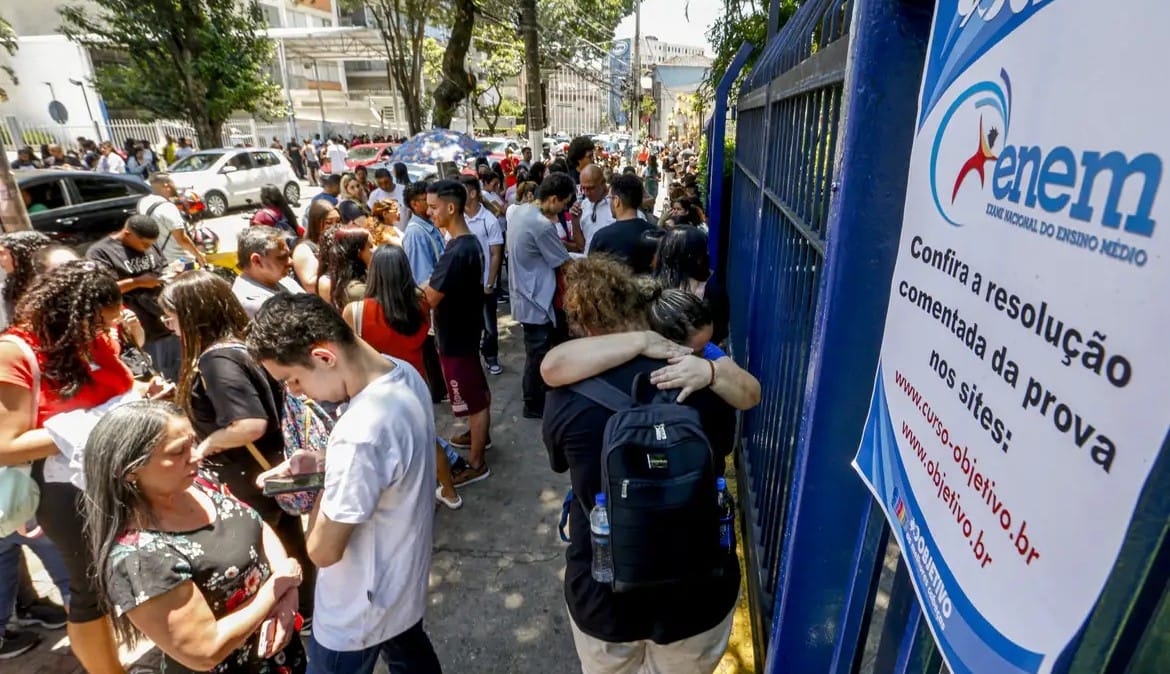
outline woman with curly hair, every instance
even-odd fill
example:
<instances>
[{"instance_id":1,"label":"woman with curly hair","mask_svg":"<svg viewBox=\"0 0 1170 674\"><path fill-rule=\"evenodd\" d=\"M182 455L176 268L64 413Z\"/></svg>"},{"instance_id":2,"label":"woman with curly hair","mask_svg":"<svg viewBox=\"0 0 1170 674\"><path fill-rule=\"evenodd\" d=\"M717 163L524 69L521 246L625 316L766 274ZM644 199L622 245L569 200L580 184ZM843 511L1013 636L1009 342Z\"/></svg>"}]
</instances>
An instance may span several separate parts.
<instances>
[{"instance_id":1,"label":"woman with curly hair","mask_svg":"<svg viewBox=\"0 0 1170 674\"><path fill-rule=\"evenodd\" d=\"M284 461L280 413L284 404L284 388L249 356L242 341L250 320L228 282L210 272L197 270L182 273L163 290L160 301L168 327L179 336L182 347L182 363L176 400L189 418L200 441L195 453L206 460L207 468L234 496L254 508L276 532L288 553L300 562L305 571L306 591L301 594L301 613L308 618L312 615L314 574L300 520L285 513L255 485L256 477L268 467L260 465L252 450L264 458L269 467Z\"/></svg>"},{"instance_id":2,"label":"woman with curly hair","mask_svg":"<svg viewBox=\"0 0 1170 674\"><path fill-rule=\"evenodd\" d=\"M570 540L564 576L564 590L575 646L588 671L633 671L644 661L673 662L661 671L694 671L714 671L728 641L739 591L740 571L734 546L719 558L721 574L703 573L664 587L651 587L614 593L608 584L595 581L591 572L593 560L588 516L602 488L606 426L615 412L571 387L549 389L543 419L543 437L556 471L569 473L574 496L570 509ZM565 307L570 323L586 334L596 336L625 331L646 331L648 302L651 296L625 264L603 256L575 261L566 271ZM693 393L680 403L694 409L717 462L723 460L733 448L735 417L725 402L706 389ZM659 353L634 359L600 373L596 378L621 392L642 391L641 385L667 364ZM624 643L621 649L609 648L609 644Z\"/></svg>"},{"instance_id":3,"label":"woman with curly hair","mask_svg":"<svg viewBox=\"0 0 1170 674\"><path fill-rule=\"evenodd\" d=\"M314 293L317 289L318 276L320 271L320 245L322 236L325 230L341 223L341 216L335 206L322 198L312 202L309 210L305 235L296 245L292 252L293 269L298 281L307 292Z\"/></svg>"},{"instance_id":4,"label":"woman with curly hair","mask_svg":"<svg viewBox=\"0 0 1170 674\"><path fill-rule=\"evenodd\" d=\"M7 233L0 235L0 266L6 274L2 290L4 317L11 317L17 303L36 275L34 260L36 252L52 243L51 239L43 233L30 230Z\"/></svg>"},{"instance_id":5,"label":"woman with curly hair","mask_svg":"<svg viewBox=\"0 0 1170 674\"><path fill-rule=\"evenodd\" d=\"M366 294L366 276L373 252L373 243L369 231L363 227L332 227L324 233L322 240L320 273L318 277L317 294L337 308L339 312L349 303L363 299Z\"/></svg>"},{"instance_id":6,"label":"woman with curly hair","mask_svg":"<svg viewBox=\"0 0 1170 674\"><path fill-rule=\"evenodd\" d=\"M0 340L0 465L18 465L33 462L33 476L41 490L36 520L62 553L70 578L68 632L75 655L88 672L123 672L108 616L100 603L89 573L93 561L83 530L84 493L72 484L73 472L43 425L48 418L61 413L96 408L133 390L133 375L120 360L118 345L109 332L122 318L121 294L115 281L96 262L79 260L65 263L42 278L18 303L15 324Z\"/></svg>"}]
</instances>

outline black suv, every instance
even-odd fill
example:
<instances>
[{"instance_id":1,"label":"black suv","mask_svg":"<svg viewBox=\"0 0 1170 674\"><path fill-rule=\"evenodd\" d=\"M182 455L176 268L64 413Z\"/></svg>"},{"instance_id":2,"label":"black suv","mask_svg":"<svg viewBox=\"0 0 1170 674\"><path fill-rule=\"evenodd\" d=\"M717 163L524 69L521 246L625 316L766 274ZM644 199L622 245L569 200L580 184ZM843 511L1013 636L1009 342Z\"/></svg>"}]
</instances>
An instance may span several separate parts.
<instances>
[{"instance_id":1,"label":"black suv","mask_svg":"<svg viewBox=\"0 0 1170 674\"><path fill-rule=\"evenodd\" d=\"M19 188L31 196L27 204L33 228L64 244L83 250L92 243L121 228L127 218L135 213L138 200L152 192L147 184L135 176L101 173L79 170L19 170L14 172Z\"/></svg>"}]
</instances>

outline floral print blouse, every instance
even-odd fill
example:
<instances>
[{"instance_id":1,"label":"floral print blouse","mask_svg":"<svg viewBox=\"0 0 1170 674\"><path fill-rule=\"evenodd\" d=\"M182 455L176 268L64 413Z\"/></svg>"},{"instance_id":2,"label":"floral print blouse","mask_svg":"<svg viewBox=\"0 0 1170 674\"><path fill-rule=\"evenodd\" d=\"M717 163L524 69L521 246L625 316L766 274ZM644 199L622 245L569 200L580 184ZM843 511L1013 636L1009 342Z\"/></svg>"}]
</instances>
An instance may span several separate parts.
<instances>
[{"instance_id":1,"label":"floral print blouse","mask_svg":"<svg viewBox=\"0 0 1170 674\"><path fill-rule=\"evenodd\" d=\"M111 598L119 613L124 613L191 580L198 587L217 619L231 613L254 595L272 573L263 552L261 520L257 512L228 493L221 487L200 477L195 485L211 498L216 512L215 522L187 533L134 530L123 533L111 552L110 590ZM305 656L300 638L294 636L284 651L265 661L257 655L258 635L253 635L247 643L210 671L216 674L298 674L305 671ZM192 671L166 655L162 661L165 674L185 674Z\"/></svg>"}]
</instances>

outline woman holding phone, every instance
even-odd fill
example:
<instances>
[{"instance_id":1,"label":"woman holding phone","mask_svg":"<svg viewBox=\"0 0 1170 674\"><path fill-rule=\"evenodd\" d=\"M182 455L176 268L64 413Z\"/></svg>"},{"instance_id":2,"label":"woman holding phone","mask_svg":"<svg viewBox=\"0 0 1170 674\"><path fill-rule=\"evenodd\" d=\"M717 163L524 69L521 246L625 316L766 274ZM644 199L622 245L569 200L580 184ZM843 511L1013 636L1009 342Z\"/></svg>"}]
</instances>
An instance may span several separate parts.
<instances>
[{"instance_id":1,"label":"woman holding phone","mask_svg":"<svg viewBox=\"0 0 1170 674\"><path fill-rule=\"evenodd\" d=\"M283 461L284 444L280 415L285 391L249 356L242 339L249 320L227 281L210 272L196 270L180 274L159 297L167 326L180 337L183 358L176 400L189 417L200 441L195 452L216 479L227 486L233 495L256 510L275 531L288 553L301 564L305 579L300 598L301 614L307 619L311 619L315 571L307 553L305 535L299 519L284 513L272 498L264 495L254 482L260 473Z\"/></svg>"},{"instance_id":2,"label":"woman holding phone","mask_svg":"<svg viewBox=\"0 0 1170 674\"><path fill-rule=\"evenodd\" d=\"M301 584L301 566L287 555L274 531L250 508L213 481L200 476L195 432L181 410L172 404L142 401L114 408L97 424L88 441L85 463L88 493L85 509L86 530L95 562L94 575L104 609L114 616L114 628L123 641L131 644L144 635L164 652L164 669L166 673L213 672L220 674L301 674L307 666L299 635L300 621L296 612Z\"/></svg>"}]
</instances>

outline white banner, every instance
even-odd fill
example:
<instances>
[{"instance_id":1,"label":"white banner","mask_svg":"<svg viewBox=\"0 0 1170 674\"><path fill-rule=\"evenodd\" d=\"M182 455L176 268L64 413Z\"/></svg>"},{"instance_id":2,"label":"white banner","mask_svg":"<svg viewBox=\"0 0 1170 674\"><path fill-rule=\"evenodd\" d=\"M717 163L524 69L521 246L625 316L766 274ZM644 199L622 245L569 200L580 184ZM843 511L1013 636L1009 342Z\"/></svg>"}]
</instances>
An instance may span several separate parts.
<instances>
[{"instance_id":1,"label":"white banner","mask_svg":"<svg viewBox=\"0 0 1170 674\"><path fill-rule=\"evenodd\" d=\"M1170 198L1163 189L1170 139L1165 127L1170 92L1164 85L1164 31L1170 23L1170 3L1148 0L939 0L920 99L901 238L870 416L855 465L885 510L908 563L924 612L952 672L1048 672L1090 614L1117 558L1151 466L1167 436L1170 405L1170 301Z\"/></svg>"}]
</instances>

